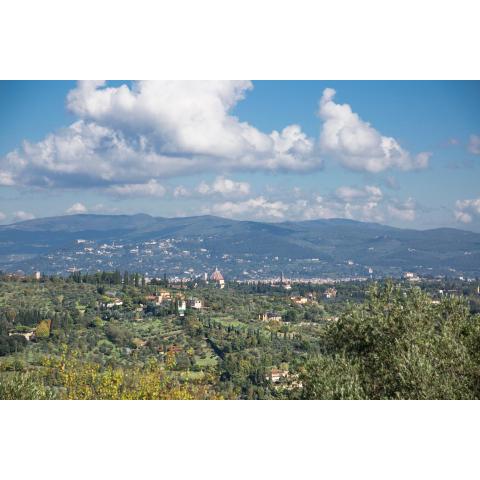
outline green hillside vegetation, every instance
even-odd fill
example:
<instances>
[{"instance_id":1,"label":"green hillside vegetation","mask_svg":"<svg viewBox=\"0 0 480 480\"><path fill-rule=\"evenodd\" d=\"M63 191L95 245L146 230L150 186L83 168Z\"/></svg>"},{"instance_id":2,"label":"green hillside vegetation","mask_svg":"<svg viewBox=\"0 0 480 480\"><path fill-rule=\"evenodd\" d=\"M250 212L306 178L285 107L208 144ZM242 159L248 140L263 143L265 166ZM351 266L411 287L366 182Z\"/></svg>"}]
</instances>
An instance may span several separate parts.
<instances>
[{"instance_id":1,"label":"green hillside vegetation","mask_svg":"<svg viewBox=\"0 0 480 480\"><path fill-rule=\"evenodd\" d=\"M327 300L323 294L330 285L294 284L291 291L263 285L228 284L224 290L200 282L196 285L145 284L140 277L113 272L87 276L76 274L69 278L49 277L40 281L2 277L0 281L0 399L393 399L476 399L480 397L480 307L477 283L440 281L425 282L415 287L407 283L366 283L354 282L335 285L337 296ZM188 308L184 316L178 315L175 299L200 298L203 309ZM156 305L151 295L167 292L173 298ZM273 311L280 319L262 321L259 316ZM305 304L294 304L291 296L309 296Z\"/></svg>"}]
</instances>

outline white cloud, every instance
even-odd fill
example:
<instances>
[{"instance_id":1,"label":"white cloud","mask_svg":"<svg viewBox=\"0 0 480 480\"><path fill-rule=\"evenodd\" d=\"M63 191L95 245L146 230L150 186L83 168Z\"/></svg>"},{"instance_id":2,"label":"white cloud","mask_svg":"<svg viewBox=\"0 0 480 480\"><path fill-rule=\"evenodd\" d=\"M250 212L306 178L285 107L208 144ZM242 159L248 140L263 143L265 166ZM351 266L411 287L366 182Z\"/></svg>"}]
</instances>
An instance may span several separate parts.
<instances>
[{"instance_id":1,"label":"white cloud","mask_svg":"<svg viewBox=\"0 0 480 480\"><path fill-rule=\"evenodd\" d=\"M337 216L369 222L380 222L384 220L384 216L380 204L383 198L383 192L378 186L367 185L363 187L342 186L336 189L335 196L340 202L334 202L330 201L330 209L337 212Z\"/></svg>"},{"instance_id":2,"label":"white cloud","mask_svg":"<svg viewBox=\"0 0 480 480\"><path fill-rule=\"evenodd\" d=\"M454 213L456 220L463 223L471 223L473 219L473 217L471 214L461 211L456 210Z\"/></svg>"},{"instance_id":3,"label":"white cloud","mask_svg":"<svg viewBox=\"0 0 480 480\"><path fill-rule=\"evenodd\" d=\"M387 210L390 216L394 218L402 221L406 221L410 222L415 220L416 216L416 204L412 198L408 198L407 200L403 202L397 201L387 206Z\"/></svg>"},{"instance_id":4,"label":"white cloud","mask_svg":"<svg viewBox=\"0 0 480 480\"><path fill-rule=\"evenodd\" d=\"M278 131L264 132L232 115L232 109L253 87L250 81L141 81L110 88L103 82L80 82L67 96L67 106L78 118L75 122L35 143L26 141L17 149L0 158L0 185L25 185L47 187L101 187L119 195L139 195L162 196L162 186L150 184L163 178L207 172L256 171L286 171L303 172L317 170L324 166L318 151L330 153L344 166L351 169L376 173L391 168L406 170L427 167L430 154L425 152L413 156L403 149L394 138L383 136L354 112L348 104L334 103L335 90L326 88L320 102L319 115L323 122L318 144L304 133L299 125L289 125ZM225 185L213 193L225 194L220 189L228 189L228 179L223 177ZM237 194L248 195L247 191L236 185Z\"/></svg>"},{"instance_id":5,"label":"white cloud","mask_svg":"<svg viewBox=\"0 0 480 480\"><path fill-rule=\"evenodd\" d=\"M480 155L480 135L478 135L472 134L471 136L470 134L468 149L472 154L475 154Z\"/></svg>"},{"instance_id":6,"label":"white cloud","mask_svg":"<svg viewBox=\"0 0 480 480\"><path fill-rule=\"evenodd\" d=\"M66 210L66 213L71 214L80 214L85 213L88 211L87 207L83 204L79 202L76 202L70 207Z\"/></svg>"},{"instance_id":7,"label":"white cloud","mask_svg":"<svg viewBox=\"0 0 480 480\"><path fill-rule=\"evenodd\" d=\"M336 218L346 218L367 221L379 221L383 219L377 202L358 202L354 204L320 196L313 198L296 198L289 200L272 200L262 196L242 201L218 203L207 209L208 213L239 219L251 219L280 221L289 220L306 220Z\"/></svg>"},{"instance_id":8,"label":"white cloud","mask_svg":"<svg viewBox=\"0 0 480 480\"><path fill-rule=\"evenodd\" d=\"M318 195L314 196L302 195L278 198L268 198L261 196L244 200L219 202L210 207L204 209L205 213L210 213L231 218L242 219L253 219L271 221L300 220L307 220L337 218L343 218L367 222L384 222L392 219L401 223L415 221L417 207L415 201L411 198L403 200L385 198L380 188L368 185L363 187L339 187L333 194L325 196Z\"/></svg>"},{"instance_id":9,"label":"white cloud","mask_svg":"<svg viewBox=\"0 0 480 480\"><path fill-rule=\"evenodd\" d=\"M250 184L246 182L237 182L219 175L210 185L205 182L200 183L197 188L196 191L202 195L208 195L217 194L230 197L248 195L250 192Z\"/></svg>"},{"instance_id":10,"label":"white cloud","mask_svg":"<svg viewBox=\"0 0 480 480\"><path fill-rule=\"evenodd\" d=\"M480 216L480 198L475 199L457 200L455 205L456 207L454 214L457 221L464 223L471 223L475 217Z\"/></svg>"},{"instance_id":11,"label":"white cloud","mask_svg":"<svg viewBox=\"0 0 480 480\"><path fill-rule=\"evenodd\" d=\"M296 200L292 209L295 213L298 219L305 220L322 219L335 218L340 217L343 215L341 210L342 206L338 201L334 200L333 201L317 195L313 200L303 199Z\"/></svg>"},{"instance_id":12,"label":"white cloud","mask_svg":"<svg viewBox=\"0 0 480 480\"><path fill-rule=\"evenodd\" d=\"M175 187L173 193L174 197L185 197L190 196L190 191L185 187L181 185Z\"/></svg>"},{"instance_id":13,"label":"white cloud","mask_svg":"<svg viewBox=\"0 0 480 480\"><path fill-rule=\"evenodd\" d=\"M114 185L108 188L107 191L109 193L121 197L162 197L165 195L166 191L165 187L158 183L154 178L145 183L138 183L118 185Z\"/></svg>"},{"instance_id":14,"label":"white cloud","mask_svg":"<svg viewBox=\"0 0 480 480\"><path fill-rule=\"evenodd\" d=\"M7 217L5 213L4 215L4 213L0 211L0 222L4 221Z\"/></svg>"},{"instance_id":15,"label":"white cloud","mask_svg":"<svg viewBox=\"0 0 480 480\"><path fill-rule=\"evenodd\" d=\"M362 204L356 203L349 203L345 204L344 209L344 217L350 219L363 221L368 222L380 222L384 221L384 215L381 210L379 203L374 201L368 201Z\"/></svg>"},{"instance_id":16,"label":"white cloud","mask_svg":"<svg viewBox=\"0 0 480 480\"><path fill-rule=\"evenodd\" d=\"M266 199L262 196L249 199L244 201L234 202L229 201L227 202L214 204L208 211L217 215L234 218L252 218L264 220L282 220L284 219L289 208L287 204L282 201L271 201Z\"/></svg>"},{"instance_id":17,"label":"white cloud","mask_svg":"<svg viewBox=\"0 0 480 480\"><path fill-rule=\"evenodd\" d=\"M323 93L319 107L319 116L324 121L320 136L320 144L323 150L335 156L344 167L354 170L376 173L392 168L406 170L426 168L431 154L426 152L422 152L414 157L404 150L394 138L383 136L367 122L363 121L358 114L353 112L349 104L338 104L334 102L335 90L328 88Z\"/></svg>"},{"instance_id":18,"label":"white cloud","mask_svg":"<svg viewBox=\"0 0 480 480\"><path fill-rule=\"evenodd\" d=\"M81 82L68 94L67 107L80 118L69 126L49 135L37 143L24 142L22 146L0 159L0 184L8 185L67 186L109 186L145 183L149 180L210 171L254 170L259 171L305 171L321 168L322 163L315 151L315 142L306 136L298 125L291 125L278 132L265 133L232 115L231 110L253 86L249 81L144 81L118 87L105 87L104 82Z\"/></svg>"},{"instance_id":19,"label":"white cloud","mask_svg":"<svg viewBox=\"0 0 480 480\"><path fill-rule=\"evenodd\" d=\"M205 182L201 182L196 189L196 191L202 195L207 195L209 192L210 194L210 189L209 185Z\"/></svg>"},{"instance_id":20,"label":"white cloud","mask_svg":"<svg viewBox=\"0 0 480 480\"><path fill-rule=\"evenodd\" d=\"M6 171L1 171L0 169L0 186L11 186L15 185L15 181L11 173Z\"/></svg>"},{"instance_id":21,"label":"white cloud","mask_svg":"<svg viewBox=\"0 0 480 480\"><path fill-rule=\"evenodd\" d=\"M412 157L394 138L383 136L351 109L350 105L334 103L334 89L325 89L320 102L319 115L323 123L318 141L308 137L298 125L289 125L278 131L264 132L236 117L231 111L253 87L250 81L142 81L110 88L103 82L80 82L67 96L67 107L78 117L75 122L35 143L26 141L17 149L0 158L0 185L13 186L68 187L96 187L118 196L143 196L160 197L166 194L163 178L213 172L222 174L212 184L201 183L195 192L202 195L220 195L231 198L250 195L250 185L246 182L237 182L225 177L234 171L306 172L320 169L324 166L318 152L329 153L346 168L374 173L393 168L407 170L427 167L430 154L425 152ZM379 200L373 192L338 191L338 196ZM172 191L175 197L189 196L195 193L179 185Z\"/></svg>"},{"instance_id":22,"label":"white cloud","mask_svg":"<svg viewBox=\"0 0 480 480\"><path fill-rule=\"evenodd\" d=\"M338 198L345 201L350 201L358 199L363 199L367 198L373 201L379 201L383 195L380 187L367 185L366 187L360 188L348 186L342 186L338 188L335 193Z\"/></svg>"},{"instance_id":23,"label":"white cloud","mask_svg":"<svg viewBox=\"0 0 480 480\"><path fill-rule=\"evenodd\" d=\"M249 81L202 81L198 82L166 81L142 81L134 84L131 89L125 84L117 88L104 88L103 82L79 82L78 86L68 94L67 102L70 110L81 118L127 132L152 136L158 143L159 151L171 153L187 152L190 154L235 156L249 146L259 146L264 139L261 134L248 124L242 123L227 113L253 86Z\"/></svg>"},{"instance_id":24,"label":"white cloud","mask_svg":"<svg viewBox=\"0 0 480 480\"><path fill-rule=\"evenodd\" d=\"M9 153L0 164L9 169L16 183L21 185L60 186L108 186L145 183L154 178L192 173L201 168L202 160L197 161L193 158L166 156L156 153L150 140L145 137L128 137L121 131L80 120L54 135L49 135L42 141L35 144L24 143L22 150Z\"/></svg>"},{"instance_id":25,"label":"white cloud","mask_svg":"<svg viewBox=\"0 0 480 480\"><path fill-rule=\"evenodd\" d=\"M35 215L31 213L23 211L19 210L21 211L18 211L14 212L13 217L14 221L22 221L31 220L35 218Z\"/></svg>"}]
</instances>

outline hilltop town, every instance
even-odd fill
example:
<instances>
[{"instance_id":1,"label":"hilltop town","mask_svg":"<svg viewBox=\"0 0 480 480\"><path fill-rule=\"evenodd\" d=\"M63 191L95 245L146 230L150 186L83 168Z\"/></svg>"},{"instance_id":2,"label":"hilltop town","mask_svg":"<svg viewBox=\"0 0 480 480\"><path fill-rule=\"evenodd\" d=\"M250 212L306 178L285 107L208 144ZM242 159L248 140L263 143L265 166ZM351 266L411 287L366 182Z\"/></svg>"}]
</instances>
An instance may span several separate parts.
<instances>
[{"instance_id":1,"label":"hilltop town","mask_svg":"<svg viewBox=\"0 0 480 480\"><path fill-rule=\"evenodd\" d=\"M170 278L187 281L201 278L217 266L229 280L273 282L277 280L281 272L296 282L375 279L389 277L400 278L409 271L420 277L456 278L474 278L480 274L479 245L480 234L452 229L420 231L394 228L377 224L338 219L276 223L236 221L219 217L205 216L182 218L159 218L146 215L69 215L28 221L0 227L0 270L30 275L37 270L47 275L68 275L73 272L122 271L138 272L147 278L157 278L167 273Z\"/></svg>"}]
</instances>

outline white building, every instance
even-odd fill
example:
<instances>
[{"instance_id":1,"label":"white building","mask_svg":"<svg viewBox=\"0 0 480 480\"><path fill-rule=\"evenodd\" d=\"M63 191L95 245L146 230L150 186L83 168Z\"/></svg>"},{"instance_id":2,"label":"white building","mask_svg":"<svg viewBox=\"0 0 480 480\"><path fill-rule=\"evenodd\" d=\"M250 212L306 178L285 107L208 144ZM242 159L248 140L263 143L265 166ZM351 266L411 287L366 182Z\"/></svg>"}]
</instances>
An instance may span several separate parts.
<instances>
[{"instance_id":1,"label":"white building","mask_svg":"<svg viewBox=\"0 0 480 480\"><path fill-rule=\"evenodd\" d=\"M411 282L419 281L421 279L415 273L411 272L406 272L403 274L403 278Z\"/></svg>"},{"instance_id":2,"label":"white building","mask_svg":"<svg viewBox=\"0 0 480 480\"><path fill-rule=\"evenodd\" d=\"M328 299L330 299L335 298L337 294L337 290L335 288L331 287L329 289L328 287L324 293L324 297Z\"/></svg>"},{"instance_id":3,"label":"white building","mask_svg":"<svg viewBox=\"0 0 480 480\"><path fill-rule=\"evenodd\" d=\"M191 298L187 300L187 306L190 308L199 310L203 308L203 305L201 300L196 298Z\"/></svg>"},{"instance_id":4,"label":"white building","mask_svg":"<svg viewBox=\"0 0 480 480\"><path fill-rule=\"evenodd\" d=\"M186 304L185 300L181 299L178 299L177 302L177 308L179 316L183 317L185 314L186 308Z\"/></svg>"}]
</instances>

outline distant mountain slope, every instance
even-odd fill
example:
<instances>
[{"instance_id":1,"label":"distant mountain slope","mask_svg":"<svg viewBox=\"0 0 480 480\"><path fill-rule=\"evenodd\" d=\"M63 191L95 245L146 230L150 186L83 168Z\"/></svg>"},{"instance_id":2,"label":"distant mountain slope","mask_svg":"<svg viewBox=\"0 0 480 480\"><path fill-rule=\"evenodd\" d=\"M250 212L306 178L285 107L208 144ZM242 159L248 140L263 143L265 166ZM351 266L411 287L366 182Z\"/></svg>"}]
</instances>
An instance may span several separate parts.
<instances>
[{"instance_id":1,"label":"distant mountain slope","mask_svg":"<svg viewBox=\"0 0 480 480\"><path fill-rule=\"evenodd\" d=\"M140 270L156 263L165 268L178 268L180 272L188 267L194 269L210 267L214 263L230 271L234 277L247 270L264 272L274 268L289 271L292 275L329 273L354 271L359 275L370 267L386 274L410 270L446 274L450 272L480 275L480 234L448 228L422 231L396 228L373 223L366 223L342 219L336 219L275 223L231 220L213 216L203 216L179 218L164 218L145 215L101 215L81 214L30 220L0 227L0 269L48 267L48 262L41 262L46 255L57 257L76 255L75 261L65 260L65 270L68 265L86 269L93 268L90 257L81 257L86 252L78 251L78 239L90 241L97 249L102 242L124 244L125 250L112 256L109 266L133 268L137 261ZM170 256L158 250L147 254L151 256L140 261L142 248L143 242L170 239L176 244ZM97 263L98 267L104 268L101 257ZM140 249L140 253L131 252L132 248ZM351 266L350 270L344 267L345 262Z\"/></svg>"},{"instance_id":2,"label":"distant mountain slope","mask_svg":"<svg viewBox=\"0 0 480 480\"><path fill-rule=\"evenodd\" d=\"M42 231L51 232L69 232L92 231L125 230L129 230L139 228L144 228L157 222L163 220L160 218L155 218L147 214L127 215L106 215L84 214L78 214L55 217L48 217L24 221L0 227L1 232L15 230L13 231L36 232Z\"/></svg>"}]
</instances>

